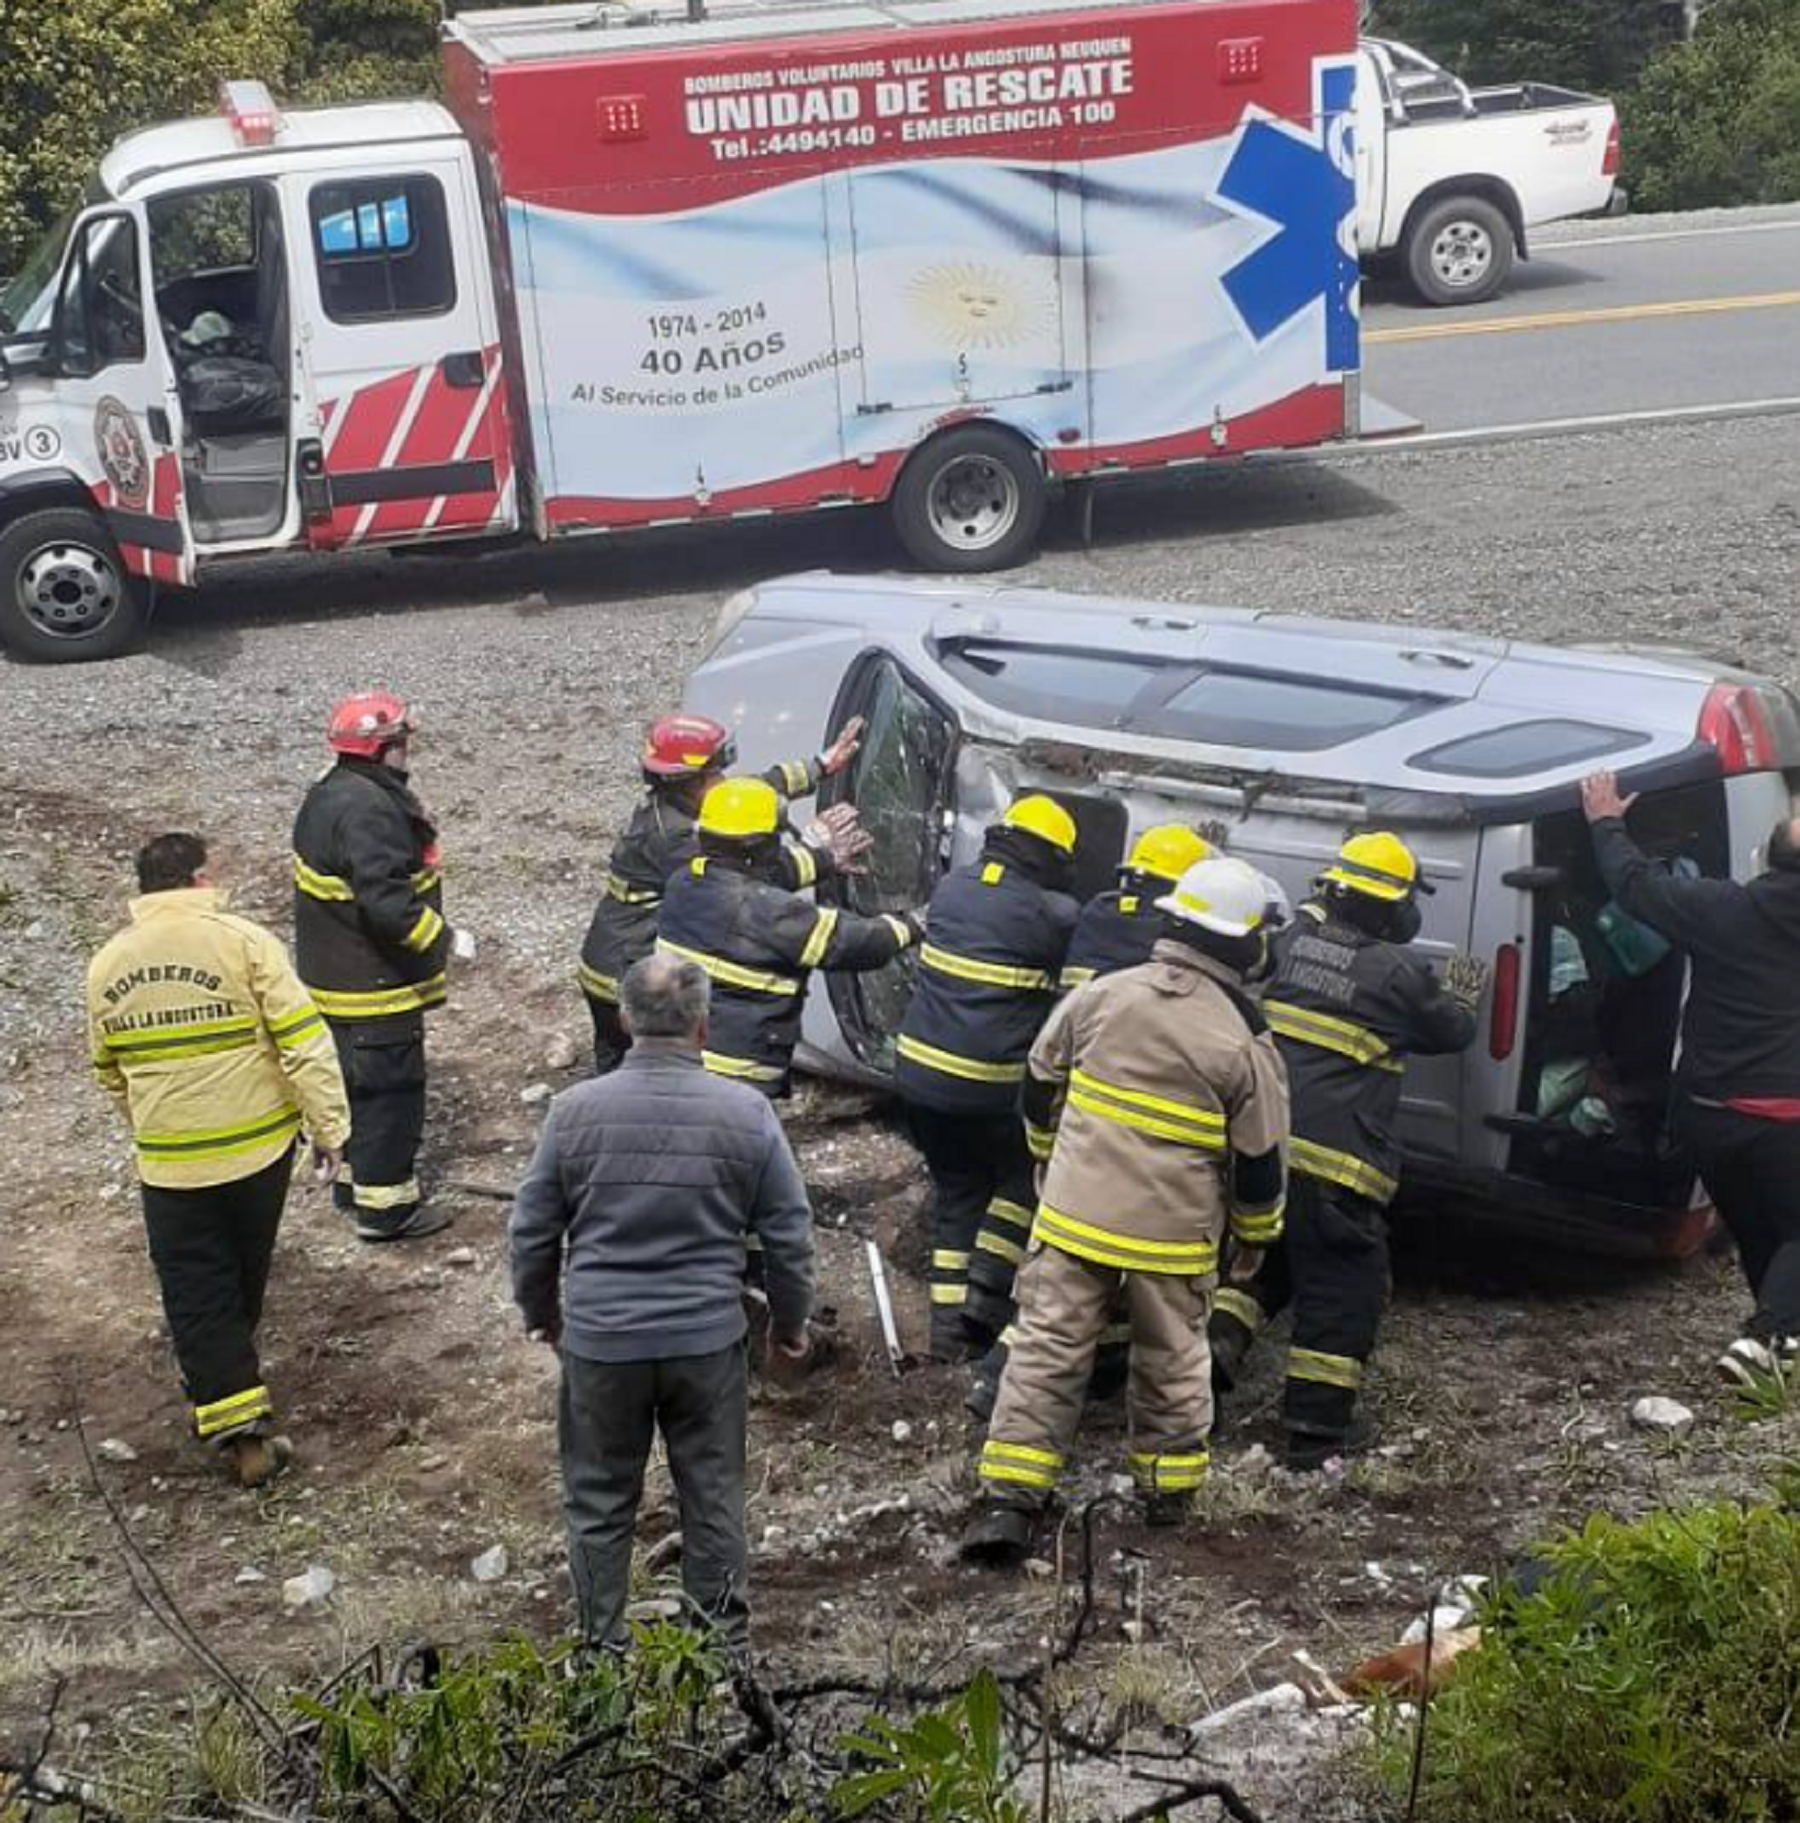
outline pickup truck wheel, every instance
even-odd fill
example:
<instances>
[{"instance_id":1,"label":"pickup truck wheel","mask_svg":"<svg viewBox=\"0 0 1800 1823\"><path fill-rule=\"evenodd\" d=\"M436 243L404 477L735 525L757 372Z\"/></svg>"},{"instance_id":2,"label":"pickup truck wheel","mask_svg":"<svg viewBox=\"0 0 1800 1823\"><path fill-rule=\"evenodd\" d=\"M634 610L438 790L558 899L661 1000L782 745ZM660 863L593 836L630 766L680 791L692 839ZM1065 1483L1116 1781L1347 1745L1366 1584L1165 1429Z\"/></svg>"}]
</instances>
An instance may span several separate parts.
<instances>
[{"instance_id":1,"label":"pickup truck wheel","mask_svg":"<svg viewBox=\"0 0 1800 1823\"><path fill-rule=\"evenodd\" d=\"M1426 303L1439 306L1477 304L1495 295L1508 278L1516 255L1512 226L1498 206L1478 197L1451 197L1431 206L1420 215L1409 234L1405 255L1406 269L1413 288Z\"/></svg>"},{"instance_id":2,"label":"pickup truck wheel","mask_svg":"<svg viewBox=\"0 0 1800 1823\"><path fill-rule=\"evenodd\" d=\"M1020 439L990 426L969 425L946 432L915 453L903 470L893 495L892 510L897 533L909 556L923 568L934 571L973 572L1004 569L1024 560L1033 550L1047 510L1047 484L1038 464Z\"/></svg>"},{"instance_id":3,"label":"pickup truck wheel","mask_svg":"<svg viewBox=\"0 0 1800 1823\"><path fill-rule=\"evenodd\" d=\"M144 615L143 590L125 571L118 550L101 520L76 508L52 508L26 514L0 529L0 643L23 657L54 663L110 658L130 648L142 630Z\"/></svg>"}]
</instances>

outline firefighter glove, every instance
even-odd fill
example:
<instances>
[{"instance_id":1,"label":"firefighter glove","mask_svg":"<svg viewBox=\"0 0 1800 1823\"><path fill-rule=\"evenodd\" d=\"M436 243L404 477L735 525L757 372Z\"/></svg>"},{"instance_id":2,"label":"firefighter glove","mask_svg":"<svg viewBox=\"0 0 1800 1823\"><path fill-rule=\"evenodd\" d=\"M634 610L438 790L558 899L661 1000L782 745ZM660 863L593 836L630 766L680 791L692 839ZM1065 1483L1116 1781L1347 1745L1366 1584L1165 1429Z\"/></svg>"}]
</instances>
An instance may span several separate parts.
<instances>
[{"instance_id":1,"label":"firefighter glove","mask_svg":"<svg viewBox=\"0 0 1800 1823\"><path fill-rule=\"evenodd\" d=\"M1451 956L1443 967L1442 984L1447 995L1472 1011L1478 1006L1487 983L1490 972L1488 964L1475 956L1460 953Z\"/></svg>"}]
</instances>

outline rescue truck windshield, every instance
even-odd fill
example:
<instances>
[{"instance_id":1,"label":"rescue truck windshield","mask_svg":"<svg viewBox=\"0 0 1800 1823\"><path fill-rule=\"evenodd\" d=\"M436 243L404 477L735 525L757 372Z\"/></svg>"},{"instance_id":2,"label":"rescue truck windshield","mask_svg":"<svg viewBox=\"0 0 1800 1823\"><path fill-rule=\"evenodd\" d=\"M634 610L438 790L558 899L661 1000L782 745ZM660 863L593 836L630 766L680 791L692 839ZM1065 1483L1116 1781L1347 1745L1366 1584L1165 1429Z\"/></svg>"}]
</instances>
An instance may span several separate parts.
<instances>
[{"instance_id":1,"label":"rescue truck windshield","mask_svg":"<svg viewBox=\"0 0 1800 1823\"><path fill-rule=\"evenodd\" d=\"M71 210L38 241L16 274L0 293L0 332L9 335L37 335L49 332L62 256L77 212Z\"/></svg>"},{"instance_id":2,"label":"rescue truck windshield","mask_svg":"<svg viewBox=\"0 0 1800 1823\"><path fill-rule=\"evenodd\" d=\"M68 211L35 244L16 273L0 286L0 335L45 337L51 328L60 271L72 227L81 209L109 199L97 178L90 183L80 206Z\"/></svg>"}]
</instances>

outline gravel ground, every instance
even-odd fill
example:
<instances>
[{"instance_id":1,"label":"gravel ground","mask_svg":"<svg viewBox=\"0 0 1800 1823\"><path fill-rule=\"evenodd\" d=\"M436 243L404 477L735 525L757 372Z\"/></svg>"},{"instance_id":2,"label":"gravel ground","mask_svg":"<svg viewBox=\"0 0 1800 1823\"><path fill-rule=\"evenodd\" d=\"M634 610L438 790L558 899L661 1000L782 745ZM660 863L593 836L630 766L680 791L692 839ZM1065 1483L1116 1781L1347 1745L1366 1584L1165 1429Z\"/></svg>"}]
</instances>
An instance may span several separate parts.
<instances>
[{"instance_id":1,"label":"gravel ground","mask_svg":"<svg viewBox=\"0 0 1800 1823\"><path fill-rule=\"evenodd\" d=\"M457 1207L461 1259L367 1260L306 1197L290 1213L269 1325L272 1367L302 1442L302 1468L287 1492L264 1504L223 1496L189 1444L153 1309L117 1122L85 1081L78 1011L85 956L122 915L131 850L159 827L204 829L251 913L289 927L288 827L302 789L325 760L320 731L330 701L355 686L389 682L422 706L417 782L446 827L449 910L483 937L483 958L434 1033L433 1163L504 1182L536 1124L518 1089L543 1073L547 1039L586 1027L569 976L612 831L635 796L633 753L643 721L675 698L724 595L754 578L819 565L869 569L891 561L878 521L841 516L717 538L672 538L478 559L272 563L166 605L150 653L97 668L0 667L0 1136L14 1215L0 1280L13 1446L0 1453L0 1548L28 1571L1 1628L0 1722L35 1715L48 1667L72 1665L92 1711L183 1675L134 1614L62 1420L72 1371L99 1433L137 1439L144 1461L126 1477L163 1568L217 1642L266 1667L314 1664L379 1634L477 1635L560 1611L548 1358L518 1338L506 1302L502 1206L478 1198ZM1339 1487L1292 1487L1253 1472L1258 1416L1227 1436L1206 1522L1172 1543L1129 1527L1106 1541L1158 1562L1149 1645L1115 1619L1089 1673L1182 1718L1272 1679L1298 1643L1343 1663L1394 1638L1439 1574L1492 1564L1569 1517L1750 1485L1779 1439L1747 1439L1706 1386L1706 1364L1740 1301L1728 1260L1589 1286L1556 1272L1554 1285L1422 1248L1405 1269L1371 1399L1392 1446ZM1029 575L1061 587L1394 619L1530 637L1702 641L1800 685L1800 417L1508 444L1277 462L1121 491L1100 501L1091 553L1059 537ZM949 1561L969 1453L948 1369L894 1383L869 1348L859 1234L887 1245L913 1334L921 1320L918 1171L902 1141L855 1105L807 1095L799 1143L820 1201L822 1277L851 1337L851 1359L798 1398L758 1405L755 1575L766 1642L829 1663L1030 1652L1047 1619L1041 1587L977 1583ZM270 1626L271 1588L321 1555L351 1591L338 1615ZM1702 1425L1678 1461L1629 1432L1629 1401L1651 1390L1698 1398ZM482 1595L465 1588L467 1560L501 1538L529 1577ZM1117 1452L1116 1415L1088 1430L1082 1485L1101 1487ZM1252 1781L1272 1818L1358 1815ZM269 1586L220 1585L220 1553L268 1569Z\"/></svg>"}]
</instances>

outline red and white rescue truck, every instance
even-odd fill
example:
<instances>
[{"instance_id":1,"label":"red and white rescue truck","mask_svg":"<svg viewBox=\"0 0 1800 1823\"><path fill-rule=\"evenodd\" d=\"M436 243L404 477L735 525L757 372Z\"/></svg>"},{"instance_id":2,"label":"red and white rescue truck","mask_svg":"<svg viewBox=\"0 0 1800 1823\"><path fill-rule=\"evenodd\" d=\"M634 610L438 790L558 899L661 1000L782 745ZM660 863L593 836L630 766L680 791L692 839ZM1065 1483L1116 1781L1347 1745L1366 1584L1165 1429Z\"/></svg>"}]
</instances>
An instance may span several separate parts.
<instances>
[{"instance_id":1,"label":"red and white rescue truck","mask_svg":"<svg viewBox=\"0 0 1800 1823\"><path fill-rule=\"evenodd\" d=\"M44 242L0 296L0 640L41 660L109 656L135 638L157 586L191 584L200 568L259 553L592 533L885 502L913 561L948 571L1004 567L1031 551L1052 488L1098 476L1354 435L1358 369L1353 0L724 0L669 8L601 1L461 15L444 28L445 100L282 113L260 84L227 83L220 114L133 133L103 160L83 207Z\"/></svg>"}]
</instances>

